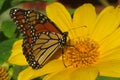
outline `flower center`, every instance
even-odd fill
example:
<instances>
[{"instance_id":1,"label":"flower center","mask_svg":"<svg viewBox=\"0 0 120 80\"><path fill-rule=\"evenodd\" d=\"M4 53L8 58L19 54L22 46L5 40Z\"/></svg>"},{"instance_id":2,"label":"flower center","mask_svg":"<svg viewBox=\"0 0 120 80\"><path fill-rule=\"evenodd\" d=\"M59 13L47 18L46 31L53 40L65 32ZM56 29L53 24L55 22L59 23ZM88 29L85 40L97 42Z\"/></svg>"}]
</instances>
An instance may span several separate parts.
<instances>
[{"instance_id":1,"label":"flower center","mask_svg":"<svg viewBox=\"0 0 120 80\"><path fill-rule=\"evenodd\" d=\"M71 43L75 46L69 48L69 49L66 50L63 56L64 64L67 66L76 67L80 68L78 67L86 67L91 65L97 61L98 60L99 52L98 50L99 46L95 41L91 40L88 38L81 38L83 39L78 38L74 40L75 41Z\"/></svg>"},{"instance_id":2,"label":"flower center","mask_svg":"<svg viewBox=\"0 0 120 80\"><path fill-rule=\"evenodd\" d=\"M10 80L9 77L8 73L7 72L4 68L0 66L0 80Z\"/></svg>"}]
</instances>

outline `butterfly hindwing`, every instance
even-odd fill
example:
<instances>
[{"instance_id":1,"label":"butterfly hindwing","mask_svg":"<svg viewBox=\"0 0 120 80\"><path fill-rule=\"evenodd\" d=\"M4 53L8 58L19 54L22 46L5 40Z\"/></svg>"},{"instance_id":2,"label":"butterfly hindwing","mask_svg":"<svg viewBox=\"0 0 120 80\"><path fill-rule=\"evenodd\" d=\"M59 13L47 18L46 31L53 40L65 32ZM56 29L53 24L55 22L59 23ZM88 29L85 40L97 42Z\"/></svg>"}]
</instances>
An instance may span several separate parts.
<instances>
[{"instance_id":1,"label":"butterfly hindwing","mask_svg":"<svg viewBox=\"0 0 120 80\"><path fill-rule=\"evenodd\" d=\"M59 34L57 34L53 32L43 32L41 33L40 34L40 35L36 41L33 48L33 52L34 54L33 55L35 56L36 62L37 60L39 64L44 65L46 62L52 55L53 54L60 48L59 40L63 37Z\"/></svg>"}]
</instances>

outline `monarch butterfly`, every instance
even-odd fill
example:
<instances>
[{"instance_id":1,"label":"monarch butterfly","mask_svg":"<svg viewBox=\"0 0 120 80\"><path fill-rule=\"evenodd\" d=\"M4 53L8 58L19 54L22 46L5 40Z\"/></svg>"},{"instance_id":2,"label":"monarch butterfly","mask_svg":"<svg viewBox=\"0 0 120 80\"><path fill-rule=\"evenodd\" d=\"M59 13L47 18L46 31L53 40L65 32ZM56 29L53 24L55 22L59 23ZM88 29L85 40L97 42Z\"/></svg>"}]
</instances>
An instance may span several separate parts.
<instances>
[{"instance_id":1,"label":"monarch butterfly","mask_svg":"<svg viewBox=\"0 0 120 80\"><path fill-rule=\"evenodd\" d=\"M33 69L37 69L42 67L43 66L44 66L47 61L58 49L62 48L63 51L63 48L66 44L68 33L69 32L63 32L49 19L44 15L41 13L37 11L33 10L26 10L18 8L14 8L10 10L10 15L15 24L17 25L20 32L22 33L23 37L23 45L22 43L23 50L23 54L24 54L26 59L28 63Z\"/></svg>"}]
</instances>

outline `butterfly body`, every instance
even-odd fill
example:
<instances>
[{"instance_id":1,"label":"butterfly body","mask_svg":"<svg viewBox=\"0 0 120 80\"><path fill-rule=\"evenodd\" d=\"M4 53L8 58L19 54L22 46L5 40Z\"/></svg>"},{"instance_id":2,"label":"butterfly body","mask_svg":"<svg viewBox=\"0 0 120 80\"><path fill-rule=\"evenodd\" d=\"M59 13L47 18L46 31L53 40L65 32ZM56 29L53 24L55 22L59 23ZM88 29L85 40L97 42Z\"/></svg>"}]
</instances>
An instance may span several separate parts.
<instances>
[{"instance_id":1,"label":"butterfly body","mask_svg":"<svg viewBox=\"0 0 120 80\"><path fill-rule=\"evenodd\" d=\"M37 69L40 68L45 65L47 61L57 50L61 48L63 49L63 48L66 44L68 33L69 32L63 32L49 19L44 15L41 13L37 11L31 10L26 10L17 8L13 8L12 10L11 8L10 15L14 22L18 27L19 31L22 33L23 37L23 45L22 43L23 50L23 54L24 54L26 59L28 63L33 69Z\"/></svg>"}]
</instances>

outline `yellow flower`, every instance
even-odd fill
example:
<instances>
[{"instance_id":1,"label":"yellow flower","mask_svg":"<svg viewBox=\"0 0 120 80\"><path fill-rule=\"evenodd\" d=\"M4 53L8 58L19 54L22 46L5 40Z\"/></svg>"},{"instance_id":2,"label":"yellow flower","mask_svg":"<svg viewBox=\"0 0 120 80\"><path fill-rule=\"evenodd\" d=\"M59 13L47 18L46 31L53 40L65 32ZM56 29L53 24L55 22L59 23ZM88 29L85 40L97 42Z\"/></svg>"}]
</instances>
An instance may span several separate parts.
<instances>
[{"instance_id":1,"label":"yellow flower","mask_svg":"<svg viewBox=\"0 0 120 80\"><path fill-rule=\"evenodd\" d=\"M19 74L18 79L19 80L29 80L37 77L42 75L46 75L43 80L95 80L98 75L103 76L116 77L120 77L120 27L119 28L120 21L120 10L119 6L115 8L111 6L106 7L97 17L94 6L90 4L85 4L76 9L73 16L73 19L62 4L56 2L47 6L46 11L47 15L63 32L67 31L69 33L70 45L74 45L74 47L69 47L64 51L63 60L63 62L61 58L52 60L40 69L36 70L34 70L30 67L27 68ZM28 63L25 62L24 56L23 58L21 47L17 47L23 43L21 41L17 41L19 42L16 42L13 48L12 53L8 61L11 63L24 65ZM65 65L67 66L65 68L64 64Z\"/></svg>"}]
</instances>

